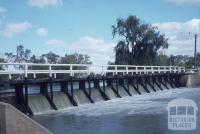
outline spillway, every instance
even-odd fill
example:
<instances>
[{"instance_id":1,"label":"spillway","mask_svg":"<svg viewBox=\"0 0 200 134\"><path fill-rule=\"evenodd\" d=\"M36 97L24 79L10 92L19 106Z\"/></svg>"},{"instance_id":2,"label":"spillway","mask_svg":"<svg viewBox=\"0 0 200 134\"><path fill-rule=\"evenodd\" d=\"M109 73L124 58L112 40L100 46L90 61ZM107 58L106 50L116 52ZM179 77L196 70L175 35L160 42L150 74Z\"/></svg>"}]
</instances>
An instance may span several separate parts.
<instances>
[{"instance_id":1,"label":"spillway","mask_svg":"<svg viewBox=\"0 0 200 134\"><path fill-rule=\"evenodd\" d=\"M79 90L74 90L74 99L77 103L78 105L82 104L91 103L82 90L81 89Z\"/></svg>"},{"instance_id":2,"label":"spillway","mask_svg":"<svg viewBox=\"0 0 200 134\"><path fill-rule=\"evenodd\" d=\"M110 87L105 87L105 92L107 96L111 99L117 98L117 96L116 95Z\"/></svg>"},{"instance_id":3,"label":"spillway","mask_svg":"<svg viewBox=\"0 0 200 134\"><path fill-rule=\"evenodd\" d=\"M142 94L147 93L145 89L143 88L141 84L138 84L138 89Z\"/></svg>"},{"instance_id":4,"label":"spillway","mask_svg":"<svg viewBox=\"0 0 200 134\"><path fill-rule=\"evenodd\" d=\"M118 92L121 97L130 96L128 94L122 86L118 86Z\"/></svg>"},{"instance_id":5,"label":"spillway","mask_svg":"<svg viewBox=\"0 0 200 134\"><path fill-rule=\"evenodd\" d=\"M65 93L61 92L54 92L53 95L53 101L57 108L60 109L64 109L68 107L71 107L72 105L69 99Z\"/></svg>"},{"instance_id":6,"label":"spillway","mask_svg":"<svg viewBox=\"0 0 200 134\"><path fill-rule=\"evenodd\" d=\"M41 94L36 94L38 95L29 95L28 100L29 106L33 113L34 114L36 115L37 114L47 113L53 111L53 110L50 105L48 101L45 96Z\"/></svg>"},{"instance_id":7,"label":"spillway","mask_svg":"<svg viewBox=\"0 0 200 134\"><path fill-rule=\"evenodd\" d=\"M148 84L145 85L147 85L147 89L151 92L155 92L152 87Z\"/></svg>"},{"instance_id":8,"label":"spillway","mask_svg":"<svg viewBox=\"0 0 200 134\"><path fill-rule=\"evenodd\" d=\"M162 89L164 90L168 90L167 89L163 84L160 84Z\"/></svg>"},{"instance_id":9,"label":"spillway","mask_svg":"<svg viewBox=\"0 0 200 134\"><path fill-rule=\"evenodd\" d=\"M94 102L103 101L104 100L100 93L98 89L92 88L91 91L91 97Z\"/></svg>"},{"instance_id":10,"label":"spillway","mask_svg":"<svg viewBox=\"0 0 200 134\"><path fill-rule=\"evenodd\" d=\"M138 95L137 91L134 89L132 85L129 86L129 91L131 94L132 95Z\"/></svg>"},{"instance_id":11,"label":"spillway","mask_svg":"<svg viewBox=\"0 0 200 134\"><path fill-rule=\"evenodd\" d=\"M173 89L173 88L167 81L166 84L169 89Z\"/></svg>"},{"instance_id":12,"label":"spillway","mask_svg":"<svg viewBox=\"0 0 200 134\"><path fill-rule=\"evenodd\" d=\"M161 89L156 85L158 84L154 84L154 86L156 90L157 91L161 91Z\"/></svg>"}]
</instances>

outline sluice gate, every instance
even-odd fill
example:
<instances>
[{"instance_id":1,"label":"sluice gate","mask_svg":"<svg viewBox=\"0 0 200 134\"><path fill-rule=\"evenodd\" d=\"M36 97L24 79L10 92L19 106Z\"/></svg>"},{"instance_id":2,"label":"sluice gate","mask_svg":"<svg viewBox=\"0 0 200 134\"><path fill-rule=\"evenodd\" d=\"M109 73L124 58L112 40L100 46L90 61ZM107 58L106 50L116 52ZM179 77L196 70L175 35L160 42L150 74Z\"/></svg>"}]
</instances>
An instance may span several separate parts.
<instances>
[{"instance_id":1,"label":"sluice gate","mask_svg":"<svg viewBox=\"0 0 200 134\"><path fill-rule=\"evenodd\" d=\"M181 82L181 78L185 73L185 68L179 67L146 66L142 66L112 65L100 66L100 69L94 69L95 65L67 64L22 64L8 64L14 66L18 65L22 66L23 70L7 71L6 70L0 71L0 74L8 74L9 78L9 83L15 90L15 98L20 110L31 115L35 114L46 113L53 111L58 110L89 103L95 103L101 101L107 101L111 99L137 95L141 95L141 94L167 90L184 86ZM35 66L44 66L48 68L44 70L34 70L33 67ZM37 93L32 94L31 91L34 86L36 87ZM61 67L58 69L53 67ZM70 67L67 69L63 67ZM15 76L13 75L17 75L17 80Z\"/></svg>"}]
</instances>

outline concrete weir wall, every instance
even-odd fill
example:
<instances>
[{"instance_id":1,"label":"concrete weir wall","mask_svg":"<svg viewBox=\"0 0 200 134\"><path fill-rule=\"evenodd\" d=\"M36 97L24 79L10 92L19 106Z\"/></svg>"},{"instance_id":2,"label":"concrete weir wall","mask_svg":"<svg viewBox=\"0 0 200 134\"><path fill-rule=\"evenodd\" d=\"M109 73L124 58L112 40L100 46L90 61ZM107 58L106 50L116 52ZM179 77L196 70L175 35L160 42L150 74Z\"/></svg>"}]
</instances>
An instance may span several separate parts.
<instances>
[{"instance_id":1,"label":"concrete weir wall","mask_svg":"<svg viewBox=\"0 0 200 134\"><path fill-rule=\"evenodd\" d=\"M193 74L189 74L182 76L181 81L180 81L182 85L184 85L186 87L191 88L195 88L200 87L200 73L195 73Z\"/></svg>"},{"instance_id":2,"label":"concrete weir wall","mask_svg":"<svg viewBox=\"0 0 200 134\"><path fill-rule=\"evenodd\" d=\"M195 73L197 74L191 74L187 76L187 81L186 85L187 87L191 87L195 88L196 87L200 87L200 73Z\"/></svg>"},{"instance_id":3,"label":"concrete weir wall","mask_svg":"<svg viewBox=\"0 0 200 134\"><path fill-rule=\"evenodd\" d=\"M9 104L0 102L0 134L53 134L45 128L40 125L36 122L34 121L24 114L16 109L16 108Z\"/></svg>"}]
</instances>

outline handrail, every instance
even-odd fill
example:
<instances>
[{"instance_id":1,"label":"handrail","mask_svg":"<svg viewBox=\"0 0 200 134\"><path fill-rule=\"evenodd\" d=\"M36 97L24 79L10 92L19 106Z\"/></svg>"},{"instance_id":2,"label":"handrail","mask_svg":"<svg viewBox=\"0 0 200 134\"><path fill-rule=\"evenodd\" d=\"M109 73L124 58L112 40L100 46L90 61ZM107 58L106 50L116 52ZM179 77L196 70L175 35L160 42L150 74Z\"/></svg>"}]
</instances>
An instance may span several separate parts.
<instances>
[{"instance_id":1,"label":"handrail","mask_svg":"<svg viewBox=\"0 0 200 134\"><path fill-rule=\"evenodd\" d=\"M185 67L173 66L146 66L126 65L102 65L82 64L50 64L32 63L0 63L0 66L7 66L5 67L1 67L4 68L0 70L0 75L7 74L11 80L12 74L17 74L24 75L24 77L28 77L28 74L33 74L34 78L36 77L36 74L48 74L50 78L52 75L56 76L56 74L70 74L68 75L73 76L76 74L84 74L88 75L95 74L99 74L104 75L108 73L115 75L122 73L123 75L126 74L138 74L157 73L166 73L185 72ZM37 67L48 67L44 69L35 69L34 71L33 67ZM56 69L54 68L56 67L63 67ZM68 68L67 69L63 69L64 66ZM16 66L20 66L17 69Z\"/></svg>"}]
</instances>

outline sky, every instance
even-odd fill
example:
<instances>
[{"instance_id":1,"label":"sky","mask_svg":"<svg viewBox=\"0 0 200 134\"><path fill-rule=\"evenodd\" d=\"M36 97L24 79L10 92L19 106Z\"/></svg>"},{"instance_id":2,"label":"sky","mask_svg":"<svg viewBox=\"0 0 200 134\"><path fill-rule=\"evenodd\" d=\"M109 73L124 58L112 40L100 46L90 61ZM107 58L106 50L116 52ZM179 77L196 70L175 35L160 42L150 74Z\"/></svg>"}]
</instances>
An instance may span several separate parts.
<instances>
[{"instance_id":1,"label":"sky","mask_svg":"<svg viewBox=\"0 0 200 134\"><path fill-rule=\"evenodd\" d=\"M200 52L200 0L14 0L0 0L0 54L7 52L15 52L16 46L20 44L31 50L33 54L40 55L51 51L62 56L76 52L76 53L87 54L91 57L92 64L107 64L108 61L114 61L114 47L120 39L117 38L113 39L111 26L116 24L116 18L126 18L130 15L136 15L144 23L152 24L153 26L157 26L160 32L168 37L170 46L167 50L163 50L162 52L169 55L172 54L176 55L183 54L192 55L194 50L194 34L198 34L197 45L197 51Z\"/></svg>"}]
</instances>

